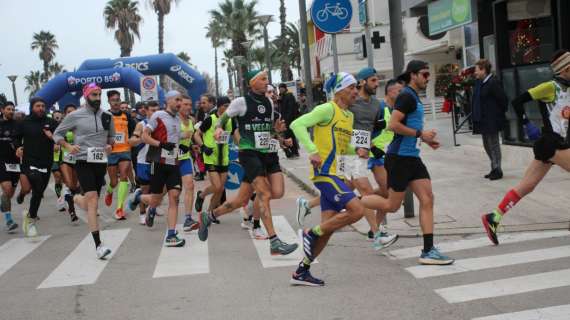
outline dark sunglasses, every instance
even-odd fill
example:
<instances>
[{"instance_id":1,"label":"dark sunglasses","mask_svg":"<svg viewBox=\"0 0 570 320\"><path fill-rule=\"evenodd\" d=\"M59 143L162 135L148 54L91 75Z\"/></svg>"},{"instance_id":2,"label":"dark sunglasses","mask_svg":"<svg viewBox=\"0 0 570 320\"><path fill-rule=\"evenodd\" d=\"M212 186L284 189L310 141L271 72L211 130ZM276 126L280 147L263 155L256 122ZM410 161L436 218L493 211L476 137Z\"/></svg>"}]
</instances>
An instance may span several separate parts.
<instances>
[{"instance_id":1,"label":"dark sunglasses","mask_svg":"<svg viewBox=\"0 0 570 320\"><path fill-rule=\"evenodd\" d=\"M426 79L428 79L430 76L430 72L420 72L422 73L418 73L420 74Z\"/></svg>"}]
</instances>

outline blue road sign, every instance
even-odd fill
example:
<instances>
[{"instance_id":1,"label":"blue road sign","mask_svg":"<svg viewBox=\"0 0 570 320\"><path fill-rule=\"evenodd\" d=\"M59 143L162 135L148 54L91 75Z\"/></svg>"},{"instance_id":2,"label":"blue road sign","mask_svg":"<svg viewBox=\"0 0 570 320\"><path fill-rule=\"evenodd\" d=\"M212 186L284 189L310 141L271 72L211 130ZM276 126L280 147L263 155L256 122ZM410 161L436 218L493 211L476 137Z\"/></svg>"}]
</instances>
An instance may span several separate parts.
<instances>
[{"instance_id":1,"label":"blue road sign","mask_svg":"<svg viewBox=\"0 0 570 320\"><path fill-rule=\"evenodd\" d=\"M236 162L232 162L229 164L227 180L226 179L225 188L231 190L239 189L244 173L242 166Z\"/></svg>"},{"instance_id":2,"label":"blue road sign","mask_svg":"<svg viewBox=\"0 0 570 320\"><path fill-rule=\"evenodd\" d=\"M338 33L348 26L352 17L352 7L349 0L315 0L311 8L311 18L316 27L326 33Z\"/></svg>"}]
</instances>

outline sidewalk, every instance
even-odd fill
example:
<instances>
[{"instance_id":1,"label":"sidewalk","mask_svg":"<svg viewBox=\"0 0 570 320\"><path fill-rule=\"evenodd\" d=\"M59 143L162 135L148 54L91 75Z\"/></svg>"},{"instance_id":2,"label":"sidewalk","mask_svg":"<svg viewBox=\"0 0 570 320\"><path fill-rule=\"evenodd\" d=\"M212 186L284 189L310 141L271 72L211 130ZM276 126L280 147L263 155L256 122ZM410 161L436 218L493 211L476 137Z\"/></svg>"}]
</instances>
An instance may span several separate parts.
<instances>
[{"instance_id":1,"label":"sidewalk","mask_svg":"<svg viewBox=\"0 0 570 320\"><path fill-rule=\"evenodd\" d=\"M502 145L504 179L492 182L482 177L490 171L490 163L484 151L480 136L474 136L470 133L458 136L459 147L453 147L451 123L449 118L426 121L426 128L436 128L442 147L435 151L426 146L422 146L422 157L431 175L435 200L435 229L437 234L443 235L485 233L480 221L480 215L493 209L502 198L506 191L515 186L522 177L527 166L533 157L532 148ZM568 229L570 216L569 193L570 175L558 167L553 168L533 193L524 198L516 207L505 216L503 227L505 232L559 229ZM298 160L288 160L280 150L280 161L283 171L309 193L314 195L318 194L309 178L310 167L306 153L302 152ZM404 218L403 208L396 213L388 215L388 225L391 231L404 236L421 236L418 216L419 204L415 198L415 218ZM360 233L366 233L369 228L367 222L363 219L352 226ZM376 186L371 173L368 178Z\"/></svg>"}]
</instances>

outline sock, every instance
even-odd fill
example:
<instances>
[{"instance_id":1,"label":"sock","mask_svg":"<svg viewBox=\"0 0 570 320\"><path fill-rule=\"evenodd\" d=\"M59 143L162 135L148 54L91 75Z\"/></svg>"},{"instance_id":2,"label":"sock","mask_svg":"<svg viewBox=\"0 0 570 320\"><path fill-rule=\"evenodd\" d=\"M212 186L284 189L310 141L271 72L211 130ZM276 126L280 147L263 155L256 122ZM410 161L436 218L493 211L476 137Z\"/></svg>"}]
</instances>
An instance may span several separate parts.
<instances>
[{"instance_id":1,"label":"sock","mask_svg":"<svg viewBox=\"0 0 570 320\"><path fill-rule=\"evenodd\" d=\"M496 212L501 216L505 214L520 201L521 197L518 194L514 189L511 189L511 190L507 192L502 200L498 206Z\"/></svg>"},{"instance_id":2,"label":"sock","mask_svg":"<svg viewBox=\"0 0 570 320\"><path fill-rule=\"evenodd\" d=\"M118 201L117 208L123 208L124 202L128 194L129 189L129 185L128 181L121 181L119 182L118 191Z\"/></svg>"},{"instance_id":3,"label":"sock","mask_svg":"<svg viewBox=\"0 0 570 320\"><path fill-rule=\"evenodd\" d=\"M272 235L274 236L270 236L269 239L272 243L274 240L278 240L279 238L278 239L277 235Z\"/></svg>"},{"instance_id":4,"label":"sock","mask_svg":"<svg viewBox=\"0 0 570 320\"><path fill-rule=\"evenodd\" d=\"M176 230L174 229L168 229L168 232L167 237L172 237L176 235Z\"/></svg>"},{"instance_id":5,"label":"sock","mask_svg":"<svg viewBox=\"0 0 570 320\"><path fill-rule=\"evenodd\" d=\"M310 269L310 266L311 262L308 258L304 257L302 261L300 262L296 271L297 274L302 273Z\"/></svg>"},{"instance_id":6,"label":"sock","mask_svg":"<svg viewBox=\"0 0 570 320\"><path fill-rule=\"evenodd\" d=\"M317 236L321 236L325 233L321 230L321 226L319 225L318 225L314 227L308 232L312 232L313 234L313 235Z\"/></svg>"},{"instance_id":7,"label":"sock","mask_svg":"<svg viewBox=\"0 0 570 320\"><path fill-rule=\"evenodd\" d=\"M109 183L106 188L107 193L113 193L114 189L114 187L112 187Z\"/></svg>"},{"instance_id":8,"label":"sock","mask_svg":"<svg viewBox=\"0 0 570 320\"><path fill-rule=\"evenodd\" d=\"M95 243L95 247L98 248L100 246L101 242L100 238L99 231L95 231L91 233L93 237Z\"/></svg>"},{"instance_id":9,"label":"sock","mask_svg":"<svg viewBox=\"0 0 570 320\"><path fill-rule=\"evenodd\" d=\"M428 252L432 249L433 245L433 234L424 234L423 237L424 243L424 247L423 251L427 253Z\"/></svg>"},{"instance_id":10,"label":"sock","mask_svg":"<svg viewBox=\"0 0 570 320\"><path fill-rule=\"evenodd\" d=\"M11 220L12 222L12 217L11 212L4 212L4 215L6 223L10 222Z\"/></svg>"},{"instance_id":11,"label":"sock","mask_svg":"<svg viewBox=\"0 0 570 320\"><path fill-rule=\"evenodd\" d=\"M256 228L260 228L260 220L255 220L254 218L253 223L253 228L256 229Z\"/></svg>"},{"instance_id":12,"label":"sock","mask_svg":"<svg viewBox=\"0 0 570 320\"><path fill-rule=\"evenodd\" d=\"M71 193L67 193L66 195L65 193L64 199L68 205L69 214L70 213L75 213L75 210L73 198L73 194Z\"/></svg>"}]
</instances>

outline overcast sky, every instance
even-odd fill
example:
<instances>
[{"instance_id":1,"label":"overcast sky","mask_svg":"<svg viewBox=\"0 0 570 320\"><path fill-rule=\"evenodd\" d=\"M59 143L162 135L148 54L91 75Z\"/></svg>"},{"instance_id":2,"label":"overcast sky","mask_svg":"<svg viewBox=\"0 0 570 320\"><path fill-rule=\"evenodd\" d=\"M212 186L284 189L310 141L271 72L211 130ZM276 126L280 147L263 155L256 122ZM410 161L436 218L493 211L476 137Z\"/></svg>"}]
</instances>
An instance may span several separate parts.
<instances>
[{"instance_id":1,"label":"overcast sky","mask_svg":"<svg viewBox=\"0 0 570 320\"><path fill-rule=\"evenodd\" d=\"M0 7L2 27L2 47L0 51L0 92L5 93L9 100L13 100L11 84L6 75L18 75L16 82L19 105L27 101L29 93L25 92L25 76L32 70L42 70L42 63L37 52L30 49L33 34L42 30L49 31L55 35L59 48L56 52L55 60L70 71L78 67L85 59L102 58L117 58L120 53L119 47L114 38L114 33L104 27L103 11L107 0L59 0L55 1L37 0L20 0L14 1L0 0ZM214 74L213 51L209 39L205 38L205 28L209 20L209 10L218 8L218 0L180 0L178 5L165 18L165 29L164 44L165 52L177 53L181 51L187 52L199 70ZM147 5L145 0L139 0L139 10L144 22L140 29L141 39L136 41L131 56L154 54L158 52L158 28L157 17ZM261 14L273 14L276 21L270 24L268 30L270 39L279 34L280 27L278 22L279 8L279 0L258 0L257 11ZM298 0L285 0L288 21L297 22L299 18ZM227 78L225 70L221 69L222 88L227 88Z\"/></svg>"}]
</instances>

